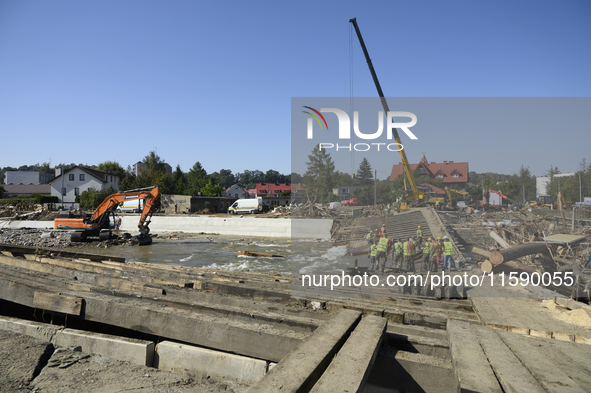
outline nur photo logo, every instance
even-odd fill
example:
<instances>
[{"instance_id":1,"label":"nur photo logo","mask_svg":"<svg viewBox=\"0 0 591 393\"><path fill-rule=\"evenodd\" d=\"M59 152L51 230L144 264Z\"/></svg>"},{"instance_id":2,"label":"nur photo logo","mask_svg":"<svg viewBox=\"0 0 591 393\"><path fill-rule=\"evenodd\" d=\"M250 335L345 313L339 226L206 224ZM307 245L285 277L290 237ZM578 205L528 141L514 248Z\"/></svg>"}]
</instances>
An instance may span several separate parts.
<instances>
[{"instance_id":1,"label":"nur photo logo","mask_svg":"<svg viewBox=\"0 0 591 393\"><path fill-rule=\"evenodd\" d=\"M386 117L386 124L384 128L384 112L379 110L377 114L378 120L378 130L372 133L365 133L360 130L359 123L359 111L353 111L353 132L357 138L365 140L379 140L386 129L386 142L356 143L347 143L329 142L320 142L318 145L319 149L335 149L335 151L345 150L366 151L374 149L380 152L380 148L384 148L390 151L400 151L404 148L399 138L393 138L395 129L401 129L410 139L417 140L417 136L409 129L417 123L417 116L411 112L401 111L388 111ZM307 139L314 139L314 119L322 131L326 127L327 132L329 130L328 123L322 113L332 113L337 116L338 124L338 140L350 140L352 135L351 130L351 123L349 115L343 110L336 108L320 108L320 110L307 106L302 106L310 111L301 111L311 116L307 121ZM322 133L322 139L325 140L329 139L329 135ZM402 118L411 119L404 122L394 120ZM387 142L394 139L394 142L389 143Z\"/></svg>"}]
</instances>

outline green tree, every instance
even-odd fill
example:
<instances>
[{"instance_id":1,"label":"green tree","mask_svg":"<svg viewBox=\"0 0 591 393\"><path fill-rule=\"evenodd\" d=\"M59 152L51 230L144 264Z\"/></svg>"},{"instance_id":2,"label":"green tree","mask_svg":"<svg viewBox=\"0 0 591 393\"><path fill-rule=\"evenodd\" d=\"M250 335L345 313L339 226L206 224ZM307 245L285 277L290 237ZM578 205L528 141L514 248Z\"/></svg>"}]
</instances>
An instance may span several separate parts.
<instances>
[{"instance_id":1,"label":"green tree","mask_svg":"<svg viewBox=\"0 0 591 393\"><path fill-rule=\"evenodd\" d=\"M222 193L222 188L217 185L213 184L213 180L214 179L210 178L205 186L201 188L202 195L209 196L216 196Z\"/></svg>"},{"instance_id":2,"label":"green tree","mask_svg":"<svg viewBox=\"0 0 591 393\"><path fill-rule=\"evenodd\" d=\"M4 193L5 193L5 190L3 186L1 184L0 186L0 199L2 198Z\"/></svg>"},{"instance_id":3,"label":"green tree","mask_svg":"<svg viewBox=\"0 0 591 393\"><path fill-rule=\"evenodd\" d=\"M104 162L99 164L96 168L98 170L106 172L109 172L117 176L122 180L126 173L125 169L117 162L113 161L106 161Z\"/></svg>"},{"instance_id":4,"label":"green tree","mask_svg":"<svg viewBox=\"0 0 591 393\"><path fill-rule=\"evenodd\" d=\"M376 197L376 204L386 204L394 200L394 196L392 188L389 180L384 180L382 181L378 181L377 184L370 184L363 188L356 190L354 194L358 201L362 205L374 205L374 194L377 190Z\"/></svg>"},{"instance_id":5,"label":"green tree","mask_svg":"<svg viewBox=\"0 0 591 393\"><path fill-rule=\"evenodd\" d=\"M319 149L315 146L312 151L312 154L308 155L307 170L304 176L305 181L309 188L308 188L313 200L318 203L326 203L339 199L333 194L332 190L334 183L335 166L329 153L327 153L325 149Z\"/></svg>"},{"instance_id":6,"label":"green tree","mask_svg":"<svg viewBox=\"0 0 591 393\"><path fill-rule=\"evenodd\" d=\"M362 184L366 185L372 182L373 178L373 173L372 168L368 160L364 157L358 168L356 176L356 179Z\"/></svg>"},{"instance_id":7,"label":"green tree","mask_svg":"<svg viewBox=\"0 0 591 393\"><path fill-rule=\"evenodd\" d=\"M186 175L181 171L180 165L177 165L176 169L175 170L172 175L172 181L175 195L176 194L184 195L187 191L187 184L188 184Z\"/></svg>"},{"instance_id":8,"label":"green tree","mask_svg":"<svg viewBox=\"0 0 591 393\"><path fill-rule=\"evenodd\" d=\"M192 167L187 175L188 186L188 190L189 194L196 194L203 191L201 189L206 185L208 180L207 173L198 160Z\"/></svg>"},{"instance_id":9,"label":"green tree","mask_svg":"<svg viewBox=\"0 0 591 393\"><path fill-rule=\"evenodd\" d=\"M228 169L221 169L220 172L215 172L211 174L211 177L215 180L213 181L222 187L222 188L226 188L230 187L236 183L236 178L232 171Z\"/></svg>"}]
</instances>

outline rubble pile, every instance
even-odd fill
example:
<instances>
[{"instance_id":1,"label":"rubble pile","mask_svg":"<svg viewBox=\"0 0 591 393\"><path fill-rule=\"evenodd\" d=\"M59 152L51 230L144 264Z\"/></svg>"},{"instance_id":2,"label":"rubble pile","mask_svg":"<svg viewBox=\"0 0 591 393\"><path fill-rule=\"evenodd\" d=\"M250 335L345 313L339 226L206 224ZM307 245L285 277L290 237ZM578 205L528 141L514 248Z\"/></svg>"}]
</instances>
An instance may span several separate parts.
<instances>
[{"instance_id":1,"label":"rubble pile","mask_svg":"<svg viewBox=\"0 0 591 393\"><path fill-rule=\"evenodd\" d=\"M58 212L51 209L49 204L44 205L33 203L18 203L14 205L0 205L0 218L8 220L52 220L57 218Z\"/></svg>"},{"instance_id":2,"label":"rubble pile","mask_svg":"<svg viewBox=\"0 0 591 393\"><path fill-rule=\"evenodd\" d=\"M38 229L23 228L19 229L0 229L0 244L8 244L22 246L49 248L106 248L118 245L132 245L131 240L121 238L104 241L96 241L70 242L70 232L57 230L45 229Z\"/></svg>"},{"instance_id":3,"label":"rubble pile","mask_svg":"<svg viewBox=\"0 0 591 393\"><path fill-rule=\"evenodd\" d=\"M560 212L546 209L530 209L525 211L485 212L445 212L439 216L468 244L473 246L473 250L480 256L473 257L472 261L479 263L484 270L485 263L491 262L481 255L491 252L516 249L527 244L532 245L539 243L546 244L544 252L519 257L500 265L492 264L493 272L499 272L508 266L513 270L519 270L531 272L572 272L577 282L569 290L572 296L589 298L591 286L591 247L591 227L565 225L560 218ZM553 240L554 235L564 235L564 241Z\"/></svg>"}]
</instances>

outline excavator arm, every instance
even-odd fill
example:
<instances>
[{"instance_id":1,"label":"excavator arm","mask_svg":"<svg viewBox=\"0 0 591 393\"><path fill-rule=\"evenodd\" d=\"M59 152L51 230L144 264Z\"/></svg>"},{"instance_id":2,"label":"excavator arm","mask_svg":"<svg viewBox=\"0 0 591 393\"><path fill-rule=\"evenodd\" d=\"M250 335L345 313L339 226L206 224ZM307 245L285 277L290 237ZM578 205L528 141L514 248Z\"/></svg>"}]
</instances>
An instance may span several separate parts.
<instances>
[{"instance_id":1,"label":"excavator arm","mask_svg":"<svg viewBox=\"0 0 591 393\"><path fill-rule=\"evenodd\" d=\"M151 239L149 235L149 225L153 212L158 208L160 194L159 189L156 185L155 187L142 188L115 193L107 197L95 210L89 218L59 218L54 221L54 227L57 229L75 229L71 236L71 241L81 241L89 237L97 237L101 240L108 240L111 236L110 231L100 232L104 229L110 229L109 217L122 201L145 199L144 205L138 226L140 235L135 238L140 245L151 244Z\"/></svg>"}]
</instances>

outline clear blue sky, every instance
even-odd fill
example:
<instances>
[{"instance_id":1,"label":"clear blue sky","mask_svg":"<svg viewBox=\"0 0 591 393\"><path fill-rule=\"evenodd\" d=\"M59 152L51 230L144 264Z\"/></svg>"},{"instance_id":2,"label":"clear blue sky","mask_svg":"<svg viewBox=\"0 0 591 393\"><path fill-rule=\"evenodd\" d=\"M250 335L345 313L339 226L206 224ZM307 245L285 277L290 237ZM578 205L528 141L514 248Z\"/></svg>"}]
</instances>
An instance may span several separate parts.
<instances>
[{"instance_id":1,"label":"clear blue sky","mask_svg":"<svg viewBox=\"0 0 591 393\"><path fill-rule=\"evenodd\" d=\"M179 164L185 172L198 160L209 173L222 169L290 172L291 97L350 97L350 18L356 16L386 96L397 97L591 97L591 1L569 1L307 1L289 2L267 1L26 1L4 0L0 2L0 134L3 140L0 166L18 166L40 162L97 164L111 159L126 167L140 160L152 150L172 166ZM585 129L557 130L556 135L540 135L531 130L511 134L506 143L514 147L496 161L479 159L490 147L476 129L471 139L454 134L449 124L441 127L463 142L438 145L439 150L407 147L408 160L416 163L424 152L431 161L470 161L470 170L514 174L523 164L540 176L553 165L565 172L575 170L583 156L590 162L591 131L588 123ZM353 35L352 58L353 96L374 97L376 92L357 40Z\"/></svg>"}]
</instances>

